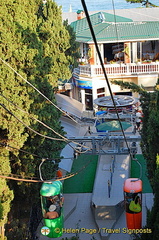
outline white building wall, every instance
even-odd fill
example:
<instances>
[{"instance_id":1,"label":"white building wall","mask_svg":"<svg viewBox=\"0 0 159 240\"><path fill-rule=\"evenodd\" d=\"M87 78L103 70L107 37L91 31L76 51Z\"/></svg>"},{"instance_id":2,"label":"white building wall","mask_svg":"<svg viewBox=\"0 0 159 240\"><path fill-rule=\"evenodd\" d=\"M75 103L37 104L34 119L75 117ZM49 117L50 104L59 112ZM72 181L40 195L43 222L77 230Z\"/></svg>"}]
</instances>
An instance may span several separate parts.
<instances>
[{"instance_id":1,"label":"white building wall","mask_svg":"<svg viewBox=\"0 0 159 240\"><path fill-rule=\"evenodd\" d=\"M134 64L137 60L137 42L133 42L132 45L132 61Z\"/></svg>"},{"instance_id":2,"label":"white building wall","mask_svg":"<svg viewBox=\"0 0 159 240\"><path fill-rule=\"evenodd\" d=\"M81 101L84 105L85 107L85 89L79 89L81 93Z\"/></svg>"},{"instance_id":3,"label":"white building wall","mask_svg":"<svg viewBox=\"0 0 159 240\"><path fill-rule=\"evenodd\" d=\"M138 76L138 85L143 85L145 87L152 87L156 85L158 78L158 74L154 75L150 75Z\"/></svg>"},{"instance_id":4,"label":"white building wall","mask_svg":"<svg viewBox=\"0 0 159 240\"><path fill-rule=\"evenodd\" d=\"M103 60L104 56L103 58L104 55L104 45L102 44L98 44L98 47L102 57ZM96 55L95 53L95 61L96 65L100 65L101 64L97 53L95 50Z\"/></svg>"}]
</instances>

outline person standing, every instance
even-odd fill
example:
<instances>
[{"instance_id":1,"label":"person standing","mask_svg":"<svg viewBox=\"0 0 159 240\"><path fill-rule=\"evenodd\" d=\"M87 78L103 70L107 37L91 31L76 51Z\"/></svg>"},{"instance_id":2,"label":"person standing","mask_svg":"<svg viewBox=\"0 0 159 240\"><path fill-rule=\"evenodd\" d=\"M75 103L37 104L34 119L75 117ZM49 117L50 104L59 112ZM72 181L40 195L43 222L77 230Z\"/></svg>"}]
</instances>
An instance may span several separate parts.
<instances>
[{"instance_id":1,"label":"person standing","mask_svg":"<svg viewBox=\"0 0 159 240\"><path fill-rule=\"evenodd\" d=\"M141 120L141 113L138 111L137 110L136 117L136 122L137 130L140 130Z\"/></svg>"}]
</instances>

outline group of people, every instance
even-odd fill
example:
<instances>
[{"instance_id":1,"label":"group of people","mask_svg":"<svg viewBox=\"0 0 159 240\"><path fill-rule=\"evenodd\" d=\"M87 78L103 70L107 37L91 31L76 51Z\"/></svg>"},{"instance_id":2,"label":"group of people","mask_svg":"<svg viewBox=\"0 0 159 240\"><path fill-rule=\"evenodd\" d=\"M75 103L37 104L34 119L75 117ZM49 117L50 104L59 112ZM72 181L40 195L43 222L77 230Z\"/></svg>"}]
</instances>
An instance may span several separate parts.
<instances>
[{"instance_id":1,"label":"group of people","mask_svg":"<svg viewBox=\"0 0 159 240\"><path fill-rule=\"evenodd\" d=\"M64 200L63 196L61 194L60 196L56 195L57 196L52 196L48 197L46 206L48 210L48 211L44 213L44 218L50 219L54 219L59 217L61 213L61 210Z\"/></svg>"}]
</instances>

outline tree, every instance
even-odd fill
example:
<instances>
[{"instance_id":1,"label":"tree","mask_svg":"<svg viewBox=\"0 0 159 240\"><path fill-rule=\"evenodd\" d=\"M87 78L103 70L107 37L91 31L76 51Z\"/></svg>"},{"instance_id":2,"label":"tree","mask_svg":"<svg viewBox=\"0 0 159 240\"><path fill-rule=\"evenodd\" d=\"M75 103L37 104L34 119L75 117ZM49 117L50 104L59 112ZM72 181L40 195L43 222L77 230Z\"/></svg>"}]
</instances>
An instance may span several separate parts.
<instances>
[{"instance_id":1,"label":"tree","mask_svg":"<svg viewBox=\"0 0 159 240\"><path fill-rule=\"evenodd\" d=\"M0 179L0 227L4 225L5 224L7 219L7 215L10 210L10 203L13 199L13 191L9 189L9 188L5 179ZM11 172L10 171L9 165L6 157L5 157L8 152L7 150L1 149L1 160L0 169L0 173L6 175Z\"/></svg>"},{"instance_id":2,"label":"tree","mask_svg":"<svg viewBox=\"0 0 159 240\"><path fill-rule=\"evenodd\" d=\"M142 150L144 157L147 161L147 166L149 179L151 182L152 187L154 188L154 183L156 180L154 177L154 173L156 169L156 157L159 152L159 137L158 130L157 130L159 127L159 112L155 110L151 110L146 126L145 125L143 130L142 128L141 135L142 139L141 143ZM148 134L147 135L147 136L144 135ZM146 128L147 125L147 130ZM143 124L145 124L144 122ZM145 116L144 117L145 119Z\"/></svg>"},{"instance_id":3,"label":"tree","mask_svg":"<svg viewBox=\"0 0 159 240\"><path fill-rule=\"evenodd\" d=\"M152 233L148 234L142 234L139 236L135 236L135 239L149 240L154 239L159 239L159 215L158 211L159 205L159 192L158 188L159 180L159 135L158 131L159 127L159 91L158 87L159 79L154 92L147 92L142 88L136 84L136 91L135 88L135 84L118 81L112 82L124 87L140 93L140 100L142 108L143 113L142 122L142 128L140 132L141 136L141 146L142 152L146 161L148 172L148 177L154 192L154 204L152 210L148 212L147 223L146 228L152 229ZM133 86L133 88L130 87Z\"/></svg>"},{"instance_id":4,"label":"tree","mask_svg":"<svg viewBox=\"0 0 159 240\"><path fill-rule=\"evenodd\" d=\"M123 88L128 89L132 89L133 92L136 92L140 94L145 94L147 93L143 87L144 86L140 86L132 82L126 82L118 80L112 80L111 82L114 84L121 86Z\"/></svg>"},{"instance_id":5,"label":"tree","mask_svg":"<svg viewBox=\"0 0 159 240\"><path fill-rule=\"evenodd\" d=\"M39 61L39 55L37 56L39 65L40 77L43 78L44 74L50 84L54 87L57 87L59 79L63 81L66 79L70 79L71 75L69 57L64 53L71 47L69 42L70 38L69 33L65 27L62 22L61 10L54 1L48 0L46 4L41 4L37 15L38 19L38 23L37 28L38 35L43 44L43 52L41 56L41 61Z\"/></svg>"},{"instance_id":6,"label":"tree","mask_svg":"<svg viewBox=\"0 0 159 240\"><path fill-rule=\"evenodd\" d=\"M138 92L140 95L140 100L143 114L142 121L142 128L140 132L141 136L141 146L143 155L147 162L149 180L150 180L152 187L154 186L154 172L156 169L156 157L159 151L159 137L157 129L159 128L159 114L158 99L159 97L157 88L154 92L147 92L143 87L131 82L116 81L112 81L112 83L117 84L121 86L126 89L132 89L133 92Z\"/></svg>"},{"instance_id":7,"label":"tree","mask_svg":"<svg viewBox=\"0 0 159 240\"><path fill-rule=\"evenodd\" d=\"M0 156L0 171L1 175L7 175L11 173L12 166L11 161L10 154L12 153L16 156L18 156L18 152L16 148L21 149L28 136L28 135L25 131L25 127L19 122L15 118L9 111L17 115L20 119L24 121L29 125L31 120L24 114L20 114L18 110L9 103L3 96L5 96L16 103L25 110L28 111L30 107L32 101L29 96L27 92L27 88L24 82L22 82L16 74L12 71L4 64L0 61L0 73L1 79L0 84L1 102L0 115L1 113L0 124L0 149L1 147ZM23 22L26 16L25 11L21 10L25 8L17 2L13 3L12 1L1 1L0 5L1 9L0 16L1 19L0 24L0 29L4 29L0 33L0 48L1 58L6 61L14 67L14 69L23 75L24 78L26 75L23 71L24 64L28 59L31 52L21 41L21 34L19 31L17 21L19 15L19 22ZM10 210L10 204L13 198L13 191L10 190L7 183L5 179L0 179L0 200L2 208L1 207L2 214L1 212L2 217L0 221L0 226L7 222L7 215ZM5 144L10 144L14 148L10 149L5 147ZM30 20L34 23L34 14Z\"/></svg>"},{"instance_id":8,"label":"tree","mask_svg":"<svg viewBox=\"0 0 159 240\"><path fill-rule=\"evenodd\" d=\"M0 29L4 29L0 33L0 48L1 58L8 64L14 68L15 72L10 69L3 61L0 61L0 97L1 101L0 110L1 117L0 122L0 148L1 146L0 171L1 175L8 175L11 173L30 177L37 176L38 168L41 158L55 159L56 165L51 161L44 165L45 170L45 178L49 178L53 177L58 165L60 152L65 144L63 141L55 141L41 137L27 127L30 127L41 134L54 138L62 138L57 136L56 132L61 135L65 134L59 120L61 113L50 103L25 82L16 72L26 79L51 100L55 105L54 87L57 87L58 78L65 80L71 76L70 66L70 56L64 54L70 46L69 41L70 37L67 29L63 26L61 16L61 9L53 2L48 0L46 5L41 4L41 0L19 0L15 1L11 0L2 0L0 4L1 9L0 16L1 20L0 25ZM7 220L7 215L10 210L10 203L13 198L13 191L9 190L6 180L0 180L0 224L4 224ZM27 184L20 182L9 182L9 186L14 190L15 197L20 199L24 198L30 202L38 196L38 191L39 185ZM35 120L35 118L39 119L55 131L48 129ZM17 106L21 109L25 111L18 110Z\"/></svg>"},{"instance_id":9,"label":"tree","mask_svg":"<svg viewBox=\"0 0 159 240\"><path fill-rule=\"evenodd\" d=\"M78 66L78 61L77 61L80 57L79 48L79 44L80 43L76 42L76 34L73 29L68 23L68 20L66 20L65 22L64 20L64 25L68 31L70 36L70 41L69 39L70 46L71 47L66 50L66 57L67 55L70 63L70 69L72 70L76 67Z\"/></svg>"},{"instance_id":10,"label":"tree","mask_svg":"<svg viewBox=\"0 0 159 240\"><path fill-rule=\"evenodd\" d=\"M140 3L143 5L141 6L150 7L159 7L155 5L148 0L126 0L126 2L133 3Z\"/></svg>"}]
</instances>

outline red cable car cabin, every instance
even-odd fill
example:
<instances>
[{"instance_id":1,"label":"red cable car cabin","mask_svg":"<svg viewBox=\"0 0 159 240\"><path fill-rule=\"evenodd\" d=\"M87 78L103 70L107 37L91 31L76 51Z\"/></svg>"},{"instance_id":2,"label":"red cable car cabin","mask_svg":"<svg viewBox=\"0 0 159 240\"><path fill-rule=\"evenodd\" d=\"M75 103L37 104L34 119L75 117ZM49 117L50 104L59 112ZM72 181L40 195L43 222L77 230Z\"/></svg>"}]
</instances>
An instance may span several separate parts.
<instances>
[{"instance_id":1,"label":"red cable car cabin","mask_svg":"<svg viewBox=\"0 0 159 240\"><path fill-rule=\"evenodd\" d=\"M130 179L126 179L124 183L124 198L125 204L126 216L127 228L130 229L141 229L142 227L142 182L140 179L136 178L128 178Z\"/></svg>"}]
</instances>

